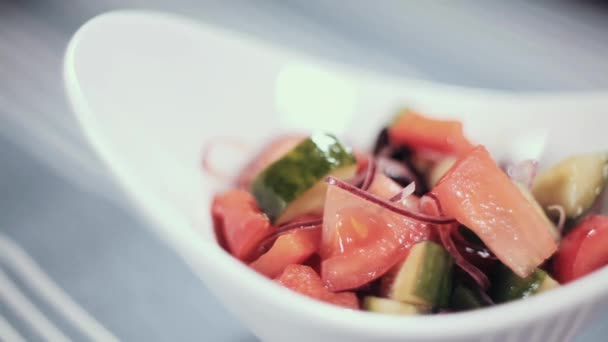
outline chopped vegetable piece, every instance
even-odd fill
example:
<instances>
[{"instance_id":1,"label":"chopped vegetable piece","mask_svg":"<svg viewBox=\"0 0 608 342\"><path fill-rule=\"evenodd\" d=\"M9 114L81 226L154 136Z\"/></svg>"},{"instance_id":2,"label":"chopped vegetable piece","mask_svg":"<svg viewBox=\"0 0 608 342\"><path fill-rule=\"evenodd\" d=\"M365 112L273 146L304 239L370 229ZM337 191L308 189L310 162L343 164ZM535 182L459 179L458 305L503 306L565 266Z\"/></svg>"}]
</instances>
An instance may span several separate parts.
<instances>
[{"instance_id":1,"label":"chopped vegetable piece","mask_svg":"<svg viewBox=\"0 0 608 342\"><path fill-rule=\"evenodd\" d=\"M444 153L438 152L433 150L425 149L420 149L414 151L410 158L410 162L412 167L421 175L428 175L431 171L434 166L440 162L449 157Z\"/></svg>"},{"instance_id":2,"label":"chopped vegetable piece","mask_svg":"<svg viewBox=\"0 0 608 342\"><path fill-rule=\"evenodd\" d=\"M382 278L382 284L383 294L391 299L412 304L433 307L445 306L449 298L451 287L451 281L453 260L451 256L442 246L430 241L424 241L413 246L404 262L394 268Z\"/></svg>"},{"instance_id":3,"label":"chopped vegetable piece","mask_svg":"<svg viewBox=\"0 0 608 342\"><path fill-rule=\"evenodd\" d=\"M499 303L526 298L533 295L559 286L559 284L544 271L540 269L535 270L532 274L525 278L519 277L506 267L502 265L497 268L491 291L491 295L495 302Z\"/></svg>"},{"instance_id":4,"label":"chopped vegetable piece","mask_svg":"<svg viewBox=\"0 0 608 342\"><path fill-rule=\"evenodd\" d=\"M454 235L458 232L459 225L457 223L438 227L438 233L442 246L451 254L454 259L454 263L468 275L482 289L486 289L490 286L490 282L485 273L472 263L464 256L460 252L452 237ZM437 200L433 194L427 194L421 200L421 208L423 212L437 214L441 214L443 213Z\"/></svg>"},{"instance_id":5,"label":"chopped vegetable piece","mask_svg":"<svg viewBox=\"0 0 608 342\"><path fill-rule=\"evenodd\" d=\"M300 143L257 175L251 186L251 190L257 200L260 207L276 224L287 222L297 216L309 213L319 212L323 207L326 188L325 177L329 175L344 179L350 178L355 175L357 167L355 157L334 136L326 134L315 134Z\"/></svg>"},{"instance_id":6,"label":"chopped vegetable piece","mask_svg":"<svg viewBox=\"0 0 608 342\"><path fill-rule=\"evenodd\" d=\"M460 226L452 232L451 236L459 253L470 263L476 267L485 274L490 272L495 267L498 262L498 260L493 254L473 232L464 226Z\"/></svg>"},{"instance_id":7,"label":"chopped vegetable piece","mask_svg":"<svg viewBox=\"0 0 608 342\"><path fill-rule=\"evenodd\" d=\"M292 290L312 298L320 300L329 303L353 309L359 309L359 302L354 292L349 292L335 293L328 290L324 285L318 274L309 266L291 264L287 266L282 274L275 280L280 284Z\"/></svg>"},{"instance_id":8,"label":"chopped vegetable piece","mask_svg":"<svg viewBox=\"0 0 608 342\"><path fill-rule=\"evenodd\" d=\"M242 189L249 189L253 181L255 176L274 162L291 150L306 138L305 136L295 135L286 135L275 139L263 147L259 153L242 169L237 178L237 186Z\"/></svg>"},{"instance_id":9,"label":"chopped vegetable piece","mask_svg":"<svg viewBox=\"0 0 608 342\"><path fill-rule=\"evenodd\" d=\"M574 219L579 217L589 209L593 205L605 186L608 178L608 154L604 153L584 155L575 156L564 160L538 176L533 187L533 194L539 203L547 211L549 206L555 205L559 205L564 208L567 218Z\"/></svg>"},{"instance_id":10,"label":"chopped vegetable piece","mask_svg":"<svg viewBox=\"0 0 608 342\"><path fill-rule=\"evenodd\" d=\"M335 291L357 288L381 276L406 256L410 247L420 241L427 240L431 233L429 224L401 215L342 188L334 184L330 184L328 188L324 213L324 218L322 244L322 278L329 288Z\"/></svg>"},{"instance_id":11,"label":"chopped vegetable piece","mask_svg":"<svg viewBox=\"0 0 608 342\"><path fill-rule=\"evenodd\" d=\"M593 215L585 218L563 238L561 242L553 264L554 273L559 281L563 283L570 282L590 273L608 264L608 216Z\"/></svg>"},{"instance_id":12,"label":"chopped vegetable piece","mask_svg":"<svg viewBox=\"0 0 608 342\"><path fill-rule=\"evenodd\" d=\"M388 314L405 315L413 315L429 313L431 308L422 306L405 303L394 300L372 296L368 296L363 299L363 309L369 311Z\"/></svg>"},{"instance_id":13,"label":"chopped vegetable piece","mask_svg":"<svg viewBox=\"0 0 608 342\"><path fill-rule=\"evenodd\" d=\"M462 123L458 121L433 119L425 117L412 111L404 111L397 116L389 128L389 135L392 143L406 145L416 149L429 149L448 154L461 155L469 151L473 146L465 137L463 132Z\"/></svg>"},{"instance_id":14,"label":"chopped vegetable piece","mask_svg":"<svg viewBox=\"0 0 608 342\"><path fill-rule=\"evenodd\" d=\"M453 277L454 267L453 269L454 261L450 254L450 260L451 264L447 272L444 276L438 290L438 299L434 307L440 309L444 309L448 308L450 301L451 294L453 289Z\"/></svg>"},{"instance_id":15,"label":"chopped vegetable piece","mask_svg":"<svg viewBox=\"0 0 608 342\"><path fill-rule=\"evenodd\" d=\"M378 173L375 177L368 190L371 193L379 197L387 200L392 198L403 190L401 186L385 175ZM403 206L412 210L419 211L419 198L414 195L409 195L401 200L396 202L395 203Z\"/></svg>"},{"instance_id":16,"label":"chopped vegetable piece","mask_svg":"<svg viewBox=\"0 0 608 342\"><path fill-rule=\"evenodd\" d=\"M528 159L517 163L507 162L503 165L501 165L502 168L513 181L520 184L527 189L531 189L534 181L536 177L538 168L538 161L532 159Z\"/></svg>"},{"instance_id":17,"label":"chopped vegetable piece","mask_svg":"<svg viewBox=\"0 0 608 342\"><path fill-rule=\"evenodd\" d=\"M232 190L215 196L212 205L212 214L216 229L216 233L219 239L224 241L226 247L231 254L237 258L246 261L261 240L273 229L270 224L268 217L260 211L253 196L248 192L240 190Z\"/></svg>"},{"instance_id":18,"label":"chopped vegetable piece","mask_svg":"<svg viewBox=\"0 0 608 342\"><path fill-rule=\"evenodd\" d=\"M300 264L305 261L317 251L320 241L321 232L319 228L315 230L295 230L285 235L279 236L270 249L250 265L253 269L271 278L274 278L281 274L288 265L293 264Z\"/></svg>"},{"instance_id":19,"label":"chopped vegetable piece","mask_svg":"<svg viewBox=\"0 0 608 342\"><path fill-rule=\"evenodd\" d=\"M514 182L526 199L546 222L547 226L551 228L549 231L553 238L558 242L561 238L561 233L560 231L547 216L546 213L536 200L532 193L530 191L527 186L519 182Z\"/></svg>"},{"instance_id":20,"label":"chopped vegetable piece","mask_svg":"<svg viewBox=\"0 0 608 342\"><path fill-rule=\"evenodd\" d=\"M450 307L455 310L459 311L470 310L480 308L488 305L478 293L470 288L462 284L458 284L454 289L450 301Z\"/></svg>"},{"instance_id":21,"label":"chopped vegetable piece","mask_svg":"<svg viewBox=\"0 0 608 342\"><path fill-rule=\"evenodd\" d=\"M381 198L385 199L389 199L400 192L404 188L398 184L382 173L378 173L375 177L368 190L371 193Z\"/></svg>"},{"instance_id":22,"label":"chopped vegetable piece","mask_svg":"<svg viewBox=\"0 0 608 342\"><path fill-rule=\"evenodd\" d=\"M433 188L437 183L453 165L457 160L456 158L452 157L446 157L434 165L431 169L428 175L427 180L427 184L428 188Z\"/></svg>"},{"instance_id":23,"label":"chopped vegetable piece","mask_svg":"<svg viewBox=\"0 0 608 342\"><path fill-rule=\"evenodd\" d=\"M407 162L388 158L386 157L377 157L378 170L401 187L404 187L412 183L416 185L415 191L417 195L422 195L428 191L425 183L421 181L421 178Z\"/></svg>"},{"instance_id":24,"label":"chopped vegetable piece","mask_svg":"<svg viewBox=\"0 0 608 342\"><path fill-rule=\"evenodd\" d=\"M557 247L550 232L552 227L548 226L547 220L537 212L517 187L497 165L483 146L478 146L462 157L436 185L432 192L438 199L446 215L455 219L475 232L495 255L521 277L529 276L540 264L554 253Z\"/></svg>"}]
</instances>

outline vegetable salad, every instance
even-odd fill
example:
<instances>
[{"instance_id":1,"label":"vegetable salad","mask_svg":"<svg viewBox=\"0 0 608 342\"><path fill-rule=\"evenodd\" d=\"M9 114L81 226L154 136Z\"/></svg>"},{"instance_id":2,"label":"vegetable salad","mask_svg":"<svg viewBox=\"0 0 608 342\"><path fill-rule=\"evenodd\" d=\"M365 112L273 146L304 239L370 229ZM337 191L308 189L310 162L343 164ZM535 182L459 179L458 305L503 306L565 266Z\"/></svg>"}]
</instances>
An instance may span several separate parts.
<instances>
[{"instance_id":1,"label":"vegetable salad","mask_svg":"<svg viewBox=\"0 0 608 342\"><path fill-rule=\"evenodd\" d=\"M470 310L536 295L589 274L608 263L608 216L600 215L608 172L608 153L598 153L570 156L553 166L539 171L536 161L502 162L494 160L484 146L471 141L464 135L461 121L430 118L410 110L404 110L378 134L374 147L370 152L353 149L328 133L282 136L269 143L249 161L229 190L215 195L211 210L218 242L228 252L259 273L292 290L321 301L347 308L402 315L430 314Z\"/></svg>"}]
</instances>

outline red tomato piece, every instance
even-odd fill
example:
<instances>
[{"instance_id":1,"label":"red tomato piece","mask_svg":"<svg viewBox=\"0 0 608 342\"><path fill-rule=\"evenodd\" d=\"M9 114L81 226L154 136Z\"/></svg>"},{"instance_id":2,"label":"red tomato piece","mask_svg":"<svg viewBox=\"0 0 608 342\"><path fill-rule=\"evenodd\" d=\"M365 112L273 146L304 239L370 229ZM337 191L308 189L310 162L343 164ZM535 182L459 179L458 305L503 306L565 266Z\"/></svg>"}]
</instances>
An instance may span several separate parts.
<instances>
[{"instance_id":1,"label":"red tomato piece","mask_svg":"<svg viewBox=\"0 0 608 342\"><path fill-rule=\"evenodd\" d=\"M326 258L350 252L355 249L375 241L381 239L386 231L392 235L390 231L382 228L388 223L379 215L369 215L369 213L356 207L346 207L335 213L335 218L333 222L333 233L325 238L323 242L323 251L322 255Z\"/></svg>"},{"instance_id":2,"label":"red tomato piece","mask_svg":"<svg viewBox=\"0 0 608 342\"><path fill-rule=\"evenodd\" d=\"M465 137L463 131L462 122L451 120L443 120L428 118L417 113L413 112L407 112L398 117L389 128L389 136L391 141L396 144L401 144L409 146L415 149L428 149L449 154L462 155L474 147Z\"/></svg>"},{"instance_id":3,"label":"red tomato piece","mask_svg":"<svg viewBox=\"0 0 608 342\"><path fill-rule=\"evenodd\" d=\"M322 246L322 279L331 290L338 291L357 288L370 282L380 277L397 263L405 258L411 246L420 241L429 239L431 232L430 225L403 216L355 195L334 185L329 185L325 204Z\"/></svg>"},{"instance_id":4,"label":"red tomato piece","mask_svg":"<svg viewBox=\"0 0 608 342\"><path fill-rule=\"evenodd\" d=\"M271 278L275 278L283 272L288 265L293 264L301 264L314 254L317 251L320 241L321 232L319 228L314 230L296 230L285 235L279 236L270 249L250 265L255 270Z\"/></svg>"},{"instance_id":5,"label":"red tomato piece","mask_svg":"<svg viewBox=\"0 0 608 342\"><path fill-rule=\"evenodd\" d=\"M521 277L526 277L538 266L555 252L557 245L551 234L551 225L532 205L517 187L497 165L483 146L478 146L459 159L431 191L439 200L445 215L452 217L475 232L495 255L506 265Z\"/></svg>"},{"instance_id":6,"label":"red tomato piece","mask_svg":"<svg viewBox=\"0 0 608 342\"><path fill-rule=\"evenodd\" d=\"M237 178L236 183L239 188L244 189L248 189L254 179L261 171L284 155L299 144L305 137L298 135L288 135L277 138L263 147L261 151L242 169Z\"/></svg>"},{"instance_id":7,"label":"red tomato piece","mask_svg":"<svg viewBox=\"0 0 608 342\"><path fill-rule=\"evenodd\" d=\"M576 227L563 238L561 242L553 264L555 275L560 282L570 282L590 273L608 264L608 216L595 215L591 215L582 220Z\"/></svg>"},{"instance_id":8,"label":"red tomato piece","mask_svg":"<svg viewBox=\"0 0 608 342\"><path fill-rule=\"evenodd\" d=\"M280 284L292 290L315 299L352 309L359 309L359 304L358 299L354 292L348 292L336 293L332 292L325 286L317 273L310 266L292 264L287 266L282 274L275 280Z\"/></svg>"},{"instance_id":9,"label":"red tomato piece","mask_svg":"<svg viewBox=\"0 0 608 342\"><path fill-rule=\"evenodd\" d=\"M249 192L241 190L232 190L215 196L212 205L212 215L214 220L216 232L219 241L225 243L225 246L232 255L241 260L246 260L251 254L263 238L272 231L272 227L267 216L260 211L254 198Z\"/></svg>"}]
</instances>

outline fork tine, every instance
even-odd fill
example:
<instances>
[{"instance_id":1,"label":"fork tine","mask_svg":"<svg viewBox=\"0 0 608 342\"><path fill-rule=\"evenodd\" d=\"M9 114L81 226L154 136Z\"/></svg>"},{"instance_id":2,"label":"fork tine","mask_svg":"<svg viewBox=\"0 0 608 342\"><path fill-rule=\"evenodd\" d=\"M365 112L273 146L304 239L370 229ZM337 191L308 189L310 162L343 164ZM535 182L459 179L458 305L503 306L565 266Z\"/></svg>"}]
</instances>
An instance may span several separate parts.
<instances>
[{"instance_id":1,"label":"fork tine","mask_svg":"<svg viewBox=\"0 0 608 342\"><path fill-rule=\"evenodd\" d=\"M20 247L7 237L0 233L0 259L3 259L5 263L11 265L17 275L29 287L40 295L40 297L50 305L76 328L93 341L105 341L109 342L118 341L118 339L97 321L90 316L85 310L78 305L47 276L40 268Z\"/></svg>"},{"instance_id":2,"label":"fork tine","mask_svg":"<svg viewBox=\"0 0 608 342\"><path fill-rule=\"evenodd\" d=\"M2 341L25 342L25 340L14 327L12 327L0 314L0 340Z\"/></svg>"},{"instance_id":3,"label":"fork tine","mask_svg":"<svg viewBox=\"0 0 608 342\"><path fill-rule=\"evenodd\" d=\"M4 271L0 270L0 298L4 300L19 316L22 319L29 324L31 328L37 332L39 336L48 341L55 341L59 342L70 341L70 339L66 336L43 315L26 296L22 293L14 282L8 277Z\"/></svg>"}]
</instances>

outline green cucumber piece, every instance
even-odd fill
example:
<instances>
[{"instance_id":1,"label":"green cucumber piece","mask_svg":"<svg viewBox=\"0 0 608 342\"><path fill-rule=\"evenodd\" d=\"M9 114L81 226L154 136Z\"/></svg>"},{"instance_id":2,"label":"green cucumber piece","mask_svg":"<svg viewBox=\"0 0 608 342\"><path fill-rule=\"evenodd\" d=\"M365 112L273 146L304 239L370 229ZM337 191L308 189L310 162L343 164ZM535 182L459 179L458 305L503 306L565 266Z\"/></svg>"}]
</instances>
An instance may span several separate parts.
<instances>
[{"instance_id":1,"label":"green cucumber piece","mask_svg":"<svg viewBox=\"0 0 608 342\"><path fill-rule=\"evenodd\" d=\"M497 269L492 283L491 296L495 302L500 303L526 298L539 293L558 287L559 283L543 270L538 269L528 277L524 278L519 277L504 265L500 265Z\"/></svg>"},{"instance_id":2,"label":"green cucumber piece","mask_svg":"<svg viewBox=\"0 0 608 342\"><path fill-rule=\"evenodd\" d=\"M440 287L438 291L437 302L435 308L441 309L449 307L450 302L450 298L453 290L453 286L452 267L451 267L444 276Z\"/></svg>"},{"instance_id":3,"label":"green cucumber piece","mask_svg":"<svg viewBox=\"0 0 608 342\"><path fill-rule=\"evenodd\" d=\"M553 205L559 205L563 207L568 219L575 219L579 217L592 207L598 197L602 192L606 184L608 177L608 153L597 153L599 154L582 155L574 156L564 160L539 175L535 181L533 188L533 192L534 196L540 205L551 215L547 208Z\"/></svg>"},{"instance_id":4,"label":"green cucumber piece","mask_svg":"<svg viewBox=\"0 0 608 342\"><path fill-rule=\"evenodd\" d=\"M325 177L330 176L345 179L354 176L356 169L356 161L350 150L343 146L332 134L315 134L304 140L281 158L270 165L256 176L251 186L251 190L260 207L275 224L281 224L302 214L321 211L324 203L326 188Z\"/></svg>"},{"instance_id":5,"label":"green cucumber piece","mask_svg":"<svg viewBox=\"0 0 608 342\"><path fill-rule=\"evenodd\" d=\"M453 263L452 257L442 246L430 241L425 241L417 244L412 247L407 258L403 263L392 270L384 277L382 287L387 297L391 299L415 305L420 305L432 307L440 307L448 304L451 288L451 283Z\"/></svg>"},{"instance_id":6,"label":"green cucumber piece","mask_svg":"<svg viewBox=\"0 0 608 342\"><path fill-rule=\"evenodd\" d=\"M547 224L548 227L551 227L549 231L554 240L559 241L561 238L561 234L555 225L549 218L546 213L537 201L532 193L528 188L528 187L518 182L513 183L518 187L520 191L532 206L539 214Z\"/></svg>"},{"instance_id":7,"label":"green cucumber piece","mask_svg":"<svg viewBox=\"0 0 608 342\"><path fill-rule=\"evenodd\" d=\"M450 301L450 307L455 310L459 311L470 310L480 308L486 306L484 300L474 291L468 287L459 283L454 289Z\"/></svg>"},{"instance_id":8,"label":"green cucumber piece","mask_svg":"<svg viewBox=\"0 0 608 342\"><path fill-rule=\"evenodd\" d=\"M427 179L427 185L429 189L432 189L445 174L456 162L458 160L454 157L446 157L432 166L428 174Z\"/></svg>"},{"instance_id":9,"label":"green cucumber piece","mask_svg":"<svg viewBox=\"0 0 608 342\"><path fill-rule=\"evenodd\" d=\"M429 313L430 309L429 307L414 305L393 300L384 298L371 296L368 296L363 299L363 308L368 311L381 313L403 315L412 315Z\"/></svg>"}]
</instances>

